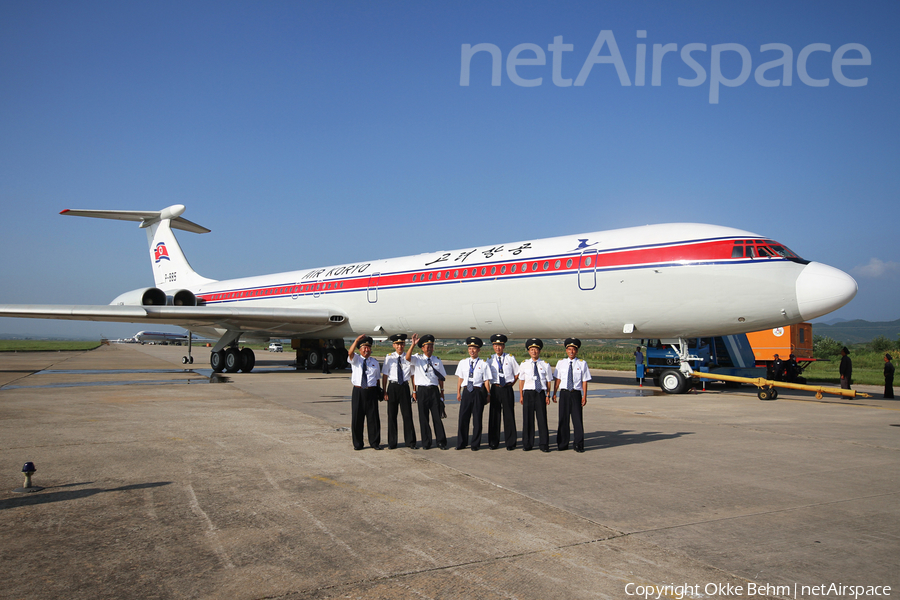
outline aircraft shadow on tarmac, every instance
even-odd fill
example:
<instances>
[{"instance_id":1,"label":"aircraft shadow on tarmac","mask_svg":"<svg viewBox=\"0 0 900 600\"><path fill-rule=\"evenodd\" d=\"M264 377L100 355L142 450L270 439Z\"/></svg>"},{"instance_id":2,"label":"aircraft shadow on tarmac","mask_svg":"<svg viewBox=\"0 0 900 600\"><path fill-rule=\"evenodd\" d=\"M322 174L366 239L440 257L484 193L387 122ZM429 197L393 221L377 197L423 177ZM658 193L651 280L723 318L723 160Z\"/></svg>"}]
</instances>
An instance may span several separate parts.
<instances>
[{"instance_id":1,"label":"aircraft shadow on tarmac","mask_svg":"<svg viewBox=\"0 0 900 600\"><path fill-rule=\"evenodd\" d=\"M6 499L0 501L0 510L57 502L80 499L92 496L100 493L147 489L169 485L173 482L151 482L153 483L133 484L110 489L90 488L79 490L48 492L44 491ZM82 484L71 484L56 486L54 487L71 487L79 485L86 485L93 482L89 482ZM47 490L52 488L44 488Z\"/></svg>"},{"instance_id":2,"label":"aircraft shadow on tarmac","mask_svg":"<svg viewBox=\"0 0 900 600\"><path fill-rule=\"evenodd\" d=\"M680 432L668 434L657 432L642 432L640 433L629 430L620 430L609 432L599 431L591 433L585 433L585 451L637 444L640 444L675 439L687 435L693 435L693 432Z\"/></svg>"}]
</instances>

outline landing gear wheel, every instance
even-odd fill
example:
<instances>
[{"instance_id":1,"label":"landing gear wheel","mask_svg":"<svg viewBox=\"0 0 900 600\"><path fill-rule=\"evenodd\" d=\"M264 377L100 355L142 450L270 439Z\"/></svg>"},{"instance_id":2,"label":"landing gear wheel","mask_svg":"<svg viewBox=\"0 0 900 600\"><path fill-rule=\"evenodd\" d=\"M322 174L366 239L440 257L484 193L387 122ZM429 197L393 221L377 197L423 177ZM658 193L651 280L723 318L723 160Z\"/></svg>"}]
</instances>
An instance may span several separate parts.
<instances>
[{"instance_id":1,"label":"landing gear wheel","mask_svg":"<svg viewBox=\"0 0 900 600\"><path fill-rule=\"evenodd\" d=\"M225 356L224 360L226 372L233 373L237 372L241 368L242 362L240 352L237 348L228 348L225 352Z\"/></svg>"},{"instance_id":2,"label":"landing gear wheel","mask_svg":"<svg viewBox=\"0 0 900 600\"><path fill-rule=\"evenodd\" d=\"M182 364L188 364L189 360L187 356L183 356L182 359Z\"/></svg>"},{"instance_id":3,"label":"landing gear wheel","mask_svg":"<svg viewBox=\"0 0 900 600\"><path fill-rule=\"evenodd\" d=\"M320 350L317 349L308 351L307 362L307 369L320 369L322 365L323 356Z\"/></svg>"},{"instance_id":4,"label":"landing gear wheel","mask_svg":"<svg viewBox=\"0 0 900 600\"><path fill-rule=\"evenodd\" d=\"M767 388L760 388L758 392L758 398L764 401L771 400L775 400L777 397L777 391L773 388L765 389Z\"/></svg>"},{"instance_id":5,"label":"landing gear wheel","mask_svg":"<svg viewBox=\"0 0 900 600\"><path fill-rule=\"evenodd\" d=\"M225 351L213 351L210 356L210 363L212 368L214 372L218 373L222 372L225 368Z\"/></svg>"},{"instance_id":6,"label":"landing gear wheel","mask_svg":"<svg viewBox=\"0 0 900 600\"><path fill-rule=\"evenodd\" d=\"M244 348L240 351L241 359L241 371L245 373L251 372L255 365L255 355L252 349L248 348Z\"/></svg>"},{"instance_id":7,"label":"landing gear wheel","mask_svg":"<svg viewBox=\"0 0 900 600\"><path fill-rule=\"evenodd\" d=\"M189 364L193 364L194 362L194 360L192 356L188 358L190 359L188 360Z\"/></svg>"},{"instance_id":8,"label":"landing gear wheel","mask_svg":"<svg viewBox=\"0 0 900 600\"><path fill-rule=\"evenodd\" d=\"M687 386L686 380L683 374L679 370L669 369L660 376L660 386L666 393L673 394L683 394Z\"/></svg>"}]
</instances>

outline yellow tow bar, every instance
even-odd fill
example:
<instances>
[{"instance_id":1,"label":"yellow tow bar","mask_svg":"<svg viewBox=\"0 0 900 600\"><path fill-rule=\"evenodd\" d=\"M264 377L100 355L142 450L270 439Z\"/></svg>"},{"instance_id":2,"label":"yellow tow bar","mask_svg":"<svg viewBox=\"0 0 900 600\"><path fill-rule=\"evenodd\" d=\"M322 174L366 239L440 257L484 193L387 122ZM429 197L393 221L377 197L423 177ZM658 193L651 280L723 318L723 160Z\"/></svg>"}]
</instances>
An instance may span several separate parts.
<instances>
[{"instance_id":1,"label":"yellow tow bar","mask_svg":"<svg viewBox=\"0 0 900 600\"><path fill-rule=\"evenodd\" d=\"M821 400L825 394L832 394L849 398L870 398L870 394L839 388L800 384L769 380L762 378L750 378L716 374L694 371L692 377L751 384L757 386L759 400L775 400L778 396L778 388L784 388L811 391L815 392L815 397Z\"/></svg>"}]
</instances>

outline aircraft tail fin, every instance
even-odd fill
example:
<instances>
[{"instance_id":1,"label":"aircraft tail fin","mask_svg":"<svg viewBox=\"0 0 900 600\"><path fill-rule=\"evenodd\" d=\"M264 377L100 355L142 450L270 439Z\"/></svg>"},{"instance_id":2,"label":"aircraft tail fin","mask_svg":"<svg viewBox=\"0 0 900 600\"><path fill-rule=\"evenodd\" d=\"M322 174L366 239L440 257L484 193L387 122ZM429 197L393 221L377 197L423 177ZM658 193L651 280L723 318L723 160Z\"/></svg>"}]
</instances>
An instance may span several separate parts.
<instances>
[{"instance_id":1,"label":"aircraft tail fin","mask_svg":"<svg viewBox=\"0 0 900 600\"><path fill-rule=\"evenodd\" d=\"M139 228L146 228L152 268L156 287L164 290L174 288L183 288L215 281L198 275L190 265L171 229L177 229L197 233L208 233L210 230L181 217L185 209L185 205L174 205L159 211L74 210L64 209L60 214L71 216L78 216L140 222Z\"/></svg>"}]
</instances>

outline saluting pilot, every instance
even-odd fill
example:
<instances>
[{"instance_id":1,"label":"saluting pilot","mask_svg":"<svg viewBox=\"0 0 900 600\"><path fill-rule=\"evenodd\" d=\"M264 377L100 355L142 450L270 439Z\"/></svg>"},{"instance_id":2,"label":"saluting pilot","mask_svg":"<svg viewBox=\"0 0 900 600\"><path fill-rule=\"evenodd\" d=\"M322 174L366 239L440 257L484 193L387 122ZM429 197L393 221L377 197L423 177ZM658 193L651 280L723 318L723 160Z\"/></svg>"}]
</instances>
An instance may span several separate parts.
<instances>
[{"instance_id":1,"label":"saluting pilot","mask_svg":"<svg viewBox=\"0 0 900 600\"><path fill-rule=\"evenodd\" d=\"M494 353L487 361L491 369L490 401L488 423L488 444L491 449L499 448L501 418L502 414L506 450L515 450L517 442L517 434L514 405L515 400L513 387L517 379L519 365L514 356L505 353L505 345L508 340L507 336L502 334L495 334L490 337Z\"/></svg>"},{"instance_id":2,"label":"saluting pilot","mask_svg":"<svg viewBox=\"0 0 900 600\"><path fill-rule=\"evenodd\" d=\"M556 367L556 376L553 397L554 403L559 393L559 413L557 437L557 444L559 451L568 449L570 433L569 423L570 419L574 430L574 449L578 452L584 452L583 408L586 404L587 390L587 383L591 378L588 366L584 360L577 358L577 354L582 342L576 338L567 338L565 342L567 358L559 360Z\"/></svg>"},{"instance_id":3,"label":"saluting pilot","mask_svg":"<svg viewBox=\"0 0 900 600\"><path fill-rule=\"evenodd\" d=\"M381 450L380 441L380 431L381 427L377 403L381 400L378 386L380 375L379 363L371 355L373 339L363 334L357 337L348 351L348 360L351 366L351 382L353 386L351 428L353 445L355 450L362 450L364 446L363 439L363 427L365 422L367 426L369 445L376 450ZM355 353L358 346L359 354Z\"/></svg>"},{"instance_id":4,"label":"saluting pilot","mask_svg":"<svg viewBox=\"0 0 900 600\"><path fill-rule=\"evenodd\" d=\"M407 351L406 358L413 369L412 381L414 386L413 399L417 401L423 449L430 449L432 445L432 429L429 423L429 414L434 424L434 433L437 444L441 449L446 449L447 445L446 434L440 417L444 411L444 384L446 377L446 372L440 359L433 355L435 337L431 335L425 335L421 339L414 333L411 339L412 344ZM412 356L413 347L418 346L422 349L423 353Z\"/></svg>"},{"instance_id":5,"label":"saluting pilot","mask_svg":"<svg viewBox=\"0 0 900 600\"><path fill-rule=\"evenodd\" d=\"M407 448L416 449L417 442L411 407L411 397L409 383L411 376L410 362L404 358L407 334L394 334L388 338L393 344L394 352L385 356L382 372L382 386L385 391L384 398L387 403L388 433L388 449L396 449L398 442L398 410L402 417L404 428L404 440Z\"/></svg>"},{"instance_id":6,"label":"saluting pilot","mask_svg":"<svg viewBox=\"0 0 900 600\"><path fill-rule=\"evenodd\" d=\"M473 418L471 450L478 451L481 443L484 405L487 403L490 386L491 370L487 363L478 357L480 349L483 345L481 338L473 336L466 339L468 349L469 359L459 361L455 374L458 378L457 396L460 401L460 409L459 413L457 450L463 450L468 444L469 421Z\"/></svg>"},{"instance_id":7,"label":"saluting pilot","mask_svg":"<svg viewBox=\"0 0 900 600\"><path fill-rule=\"evenodd\" d=\"M539 445L541 452L549 452L549 436L547 418L547 406L550 402L550 388L554 379L552 367L539 357L544 343L539 338L531 338L526 341L526 347L530 358L521 363L518 374L520 394L520 402L523 406L523 450L528 451L533 448L534 437L535 417L538 423Z\"/></svg>"}]
</instances>

